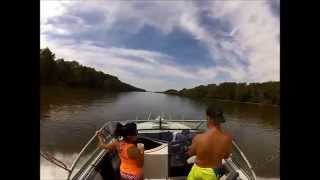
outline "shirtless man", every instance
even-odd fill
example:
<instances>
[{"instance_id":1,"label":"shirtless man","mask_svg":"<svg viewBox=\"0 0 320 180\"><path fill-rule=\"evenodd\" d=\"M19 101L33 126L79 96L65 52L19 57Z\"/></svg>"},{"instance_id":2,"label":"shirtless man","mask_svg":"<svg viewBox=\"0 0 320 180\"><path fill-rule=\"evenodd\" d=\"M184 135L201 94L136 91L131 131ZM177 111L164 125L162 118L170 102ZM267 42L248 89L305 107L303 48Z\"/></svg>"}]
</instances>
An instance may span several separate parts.
<instances>
[{"instance_id":1,"label":"shirtless man","mask_svg":"<svg viewBox=\"0 0 320 180\"><path fill-rule=\"evenodd\" d=\"M225 132L221 128L220 123L226 122L221 111L217 111L214 107L208 107L206 111L207 121L208 130L201 134L196 135L193 139L192 144L188 152L187 152L189 156L196 155L196 159L194 164L188 176L188 180L200 179L207 180L218 180L217 172L218 168L222 166L222 159L227 159L231 153L232 145L232 139L231 135Z\"/></svg>"}]
</instances>

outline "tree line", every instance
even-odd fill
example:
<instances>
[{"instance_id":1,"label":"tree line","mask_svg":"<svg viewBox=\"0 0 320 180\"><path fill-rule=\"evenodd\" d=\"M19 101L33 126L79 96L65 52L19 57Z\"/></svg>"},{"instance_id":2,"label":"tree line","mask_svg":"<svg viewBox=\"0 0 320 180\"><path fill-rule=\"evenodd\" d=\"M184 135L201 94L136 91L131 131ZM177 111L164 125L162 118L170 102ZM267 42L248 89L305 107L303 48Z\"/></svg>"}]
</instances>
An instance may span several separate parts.
<instances>
[{"instance_id":1,"label":"tree line","mask_svg":"<svg viewBox=\"0 0 320 180\"><path fill-rule=\"evenodd\" d=\"M97 71L93 68L84 66L80 64L76 61L66 61L63 59L56 59L55 54L51 52L49 48L40 49L40 85L51 86L65 86L75 88L86 88L103 90L112 92L121 91L145 91L145 90L135 87L126 83L121 82L116 76L109 75L104 73L100 71Z\"/></svg>"},{"instance_id":2,"label":"tree line","mask_svg":"<svg viewBox=\"0 0 320 180\"><path fill-rule=\"evenodd\" d=\"M210 84L206 86L202 85L189 89L183 89L179 91L172 89L166 91L163 93L170 94L201 98L211 98L225 100L236 101L240 102L259 103L265 104L280 105L280 82L270 81L271 82L255 83L248 83L250 84L245 83L225 82L218 85L216 84Z\"/></svg>"}]
</instances>

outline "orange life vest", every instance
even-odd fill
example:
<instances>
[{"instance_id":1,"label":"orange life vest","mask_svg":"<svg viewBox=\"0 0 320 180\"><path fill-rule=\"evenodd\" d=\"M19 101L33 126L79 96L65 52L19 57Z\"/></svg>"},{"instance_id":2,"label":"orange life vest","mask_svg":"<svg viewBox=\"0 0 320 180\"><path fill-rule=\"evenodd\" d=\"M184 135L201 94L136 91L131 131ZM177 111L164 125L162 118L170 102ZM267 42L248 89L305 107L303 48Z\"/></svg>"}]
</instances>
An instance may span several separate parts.
<instances>
[{"instance_id":1,"label":"orange life vest","mask_svg":"<svg viewBox=\"0 0 320 180\"><path fill-rule=\"evenodd\" d=\"M128 148L135 146L134 144L130 144L123 141L120 141L119 146L119 155L121 162L120 167L120 171L125 173L135 175L139 175L143 173L143 168L138 166L139 163L138 160L132 159L128 157L128 153L127 152Z\"/></svg>"}]
</instances>

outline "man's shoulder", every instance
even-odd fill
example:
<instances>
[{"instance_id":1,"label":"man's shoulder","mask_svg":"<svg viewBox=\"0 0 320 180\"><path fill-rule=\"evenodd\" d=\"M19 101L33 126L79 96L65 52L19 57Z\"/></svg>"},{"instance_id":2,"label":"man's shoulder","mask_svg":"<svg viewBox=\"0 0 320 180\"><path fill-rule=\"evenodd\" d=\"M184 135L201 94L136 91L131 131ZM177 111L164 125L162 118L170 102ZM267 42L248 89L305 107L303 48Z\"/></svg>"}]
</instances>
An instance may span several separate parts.
<instances>
[{"instance_id":1,"label":"man's shoulder","mask_svg":"<svg viewBox=\"0 0 320 180\"><path fill-rule=\"evenodd\" d=\"M196 134L193 139L193 141L197 141L203 137L205 133L199 133L201 134Z\"/></svg>"},{"instance_id":2,"label":"man's shoulder","mask_svg":"<svg viewBox=\"0 0 320 180\"><path fill-rule=\"evenodd\" d=\"M232 141L233 140L233 136L229 133L228 132L224 132L224 135L226 139Z\"/></svg>"}]
</instances>

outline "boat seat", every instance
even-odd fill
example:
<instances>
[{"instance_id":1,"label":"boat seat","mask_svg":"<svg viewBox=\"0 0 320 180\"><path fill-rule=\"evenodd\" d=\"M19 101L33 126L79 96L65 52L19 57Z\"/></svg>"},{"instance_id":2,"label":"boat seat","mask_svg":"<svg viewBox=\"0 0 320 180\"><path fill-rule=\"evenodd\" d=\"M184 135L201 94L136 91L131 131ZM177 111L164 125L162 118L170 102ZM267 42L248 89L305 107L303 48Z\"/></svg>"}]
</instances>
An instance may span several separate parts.
<instances>
[{"instance_id":1,"label":"boat seat","mask_svg":"<svg viewBox=\"0 0 320 180\"><path fill-rule=\"evenodd\" d=\"M152 149L146 150L144 154L144 173L145 179L166 179L168 176L168 145L166 144L162 144L162 145Z\"/></svg>"}]
</instances>

